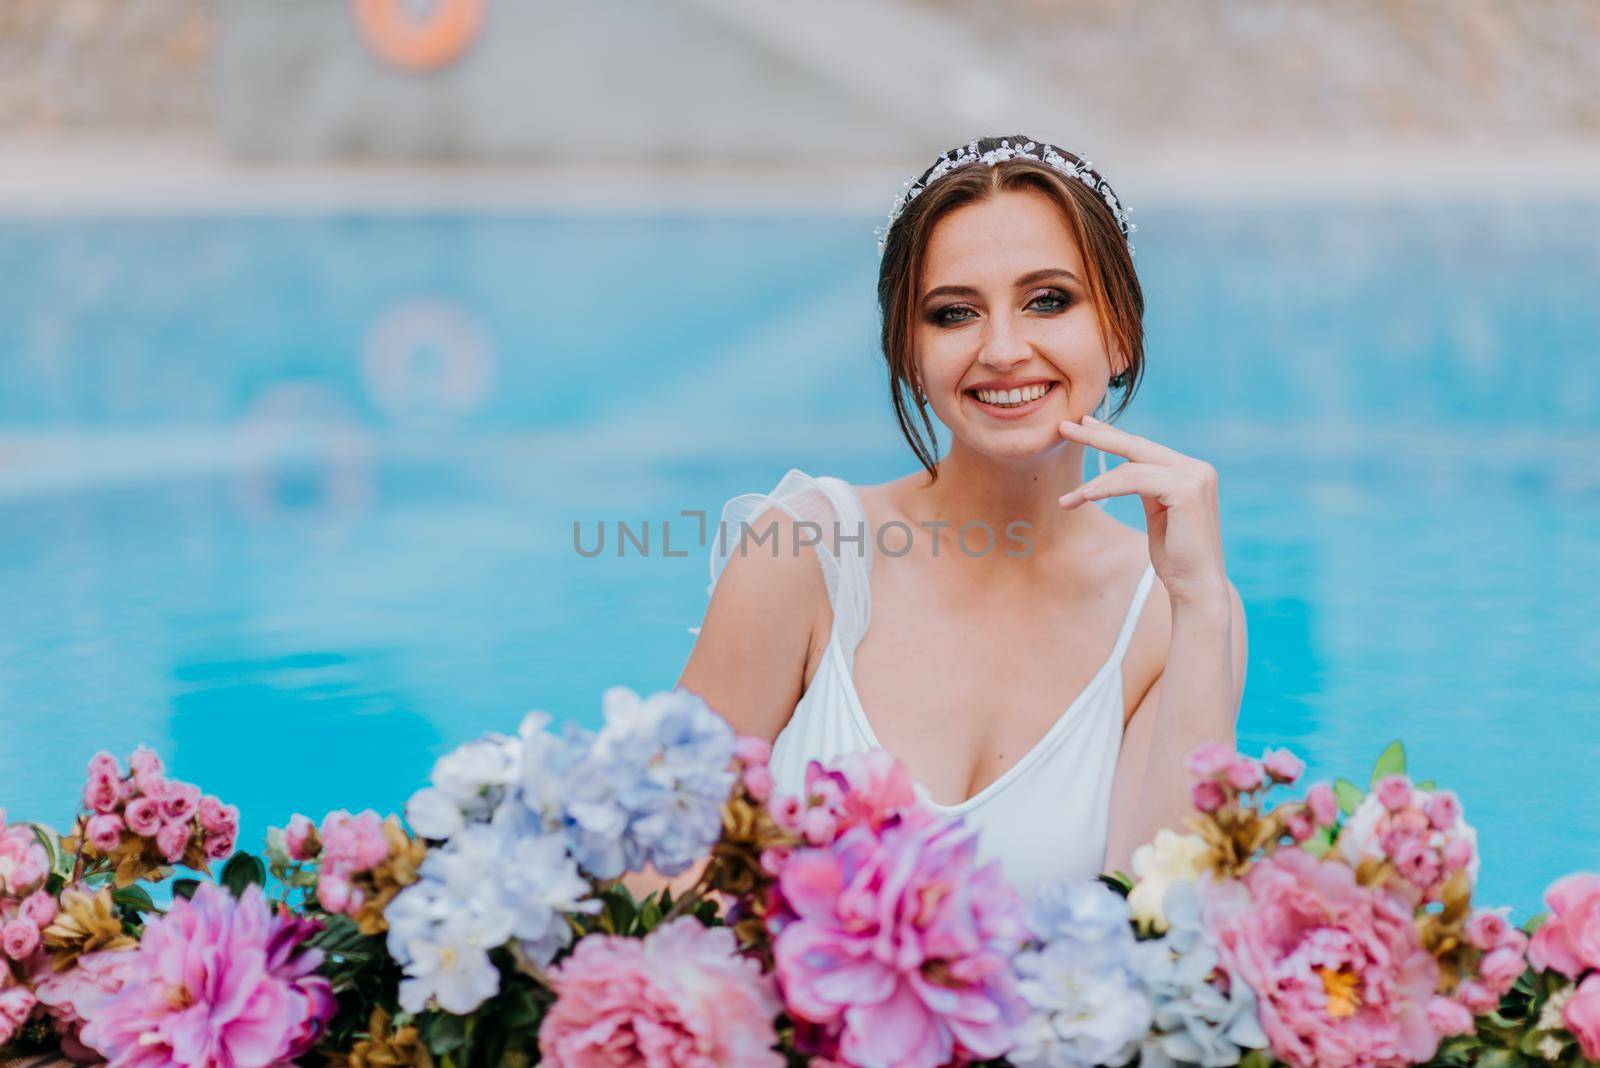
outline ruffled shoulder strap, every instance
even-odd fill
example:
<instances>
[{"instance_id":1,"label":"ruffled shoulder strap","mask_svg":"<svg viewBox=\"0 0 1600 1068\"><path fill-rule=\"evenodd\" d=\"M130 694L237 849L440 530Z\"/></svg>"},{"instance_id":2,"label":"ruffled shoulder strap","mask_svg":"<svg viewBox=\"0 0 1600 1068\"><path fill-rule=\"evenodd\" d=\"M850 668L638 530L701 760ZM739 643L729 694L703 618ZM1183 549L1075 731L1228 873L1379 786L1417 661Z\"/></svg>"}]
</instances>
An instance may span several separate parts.
<instances>
[{"instance_id":1,"label":"ruffled shoulder strap","mask_svg":"<svg viewBox=\"0 0 1600 1068\"><path fill-rule=\"evenodd\" d=\"M832 611L834 634L849 664L870 619L869 583L873 537L853 487L832 475L815 477L792 467L769 493L750 492L731 498L723 506L718 524L708 533L711 544L709 596L729 559L737 554L810 552L821 567ZM771 520L761 518L776 507L795 520L787 538L783 538Z\"/></svg>"}]
</instances>

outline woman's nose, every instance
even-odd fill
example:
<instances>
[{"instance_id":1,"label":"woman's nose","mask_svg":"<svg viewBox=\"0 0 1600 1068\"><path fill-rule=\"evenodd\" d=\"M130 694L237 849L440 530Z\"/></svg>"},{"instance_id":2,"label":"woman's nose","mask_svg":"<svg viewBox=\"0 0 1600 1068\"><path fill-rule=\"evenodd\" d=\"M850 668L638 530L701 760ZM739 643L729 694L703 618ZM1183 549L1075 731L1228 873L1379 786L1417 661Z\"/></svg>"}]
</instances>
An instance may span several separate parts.
<instances>
[{"instance_id":1,"label":"woman's nose","mask_svg":"<svg viewBox=\"0 0 1600 1068\"><path fill-rule=\"evenodd\" d=\"M1002 371L1028 361L1032 354L1031 347L1016 324L1005 316L991 317L987 324L979 357L981 362Z\"/></svg>"}]
</instances>

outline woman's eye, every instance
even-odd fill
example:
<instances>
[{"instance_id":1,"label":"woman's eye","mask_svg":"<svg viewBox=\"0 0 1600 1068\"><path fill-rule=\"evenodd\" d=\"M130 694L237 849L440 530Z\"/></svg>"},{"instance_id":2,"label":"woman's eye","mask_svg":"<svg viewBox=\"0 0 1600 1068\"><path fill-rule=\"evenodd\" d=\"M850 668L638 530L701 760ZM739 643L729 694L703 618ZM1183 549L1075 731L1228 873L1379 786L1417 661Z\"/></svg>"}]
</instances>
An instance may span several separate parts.
<instances>
[{"instance_id":1,"label":"woman's eye","mask_svg":"<svg viewBox=\"0 0 1600 1068\"><path fill-rule=\"evenodd\" d=\"M963 321L965 317L959 314L970 310L960 306L948 306L935 312L933 318L935 323L942 325Z\"/></svg>"},{"instance_id":2,"label":"woman's eye","mask_svg":"<svg viewBox=\"0 0 1600 1068\"><path fill-rule=\"evenodd\" d=\"M1039 295L1032 303L1037 305L1045 301L1045 305L1041 310L1050 311L1057 311L1066 307L1069 301L1065 294L1057 292L1052 292Z\"/></svg>"}]
</instances>

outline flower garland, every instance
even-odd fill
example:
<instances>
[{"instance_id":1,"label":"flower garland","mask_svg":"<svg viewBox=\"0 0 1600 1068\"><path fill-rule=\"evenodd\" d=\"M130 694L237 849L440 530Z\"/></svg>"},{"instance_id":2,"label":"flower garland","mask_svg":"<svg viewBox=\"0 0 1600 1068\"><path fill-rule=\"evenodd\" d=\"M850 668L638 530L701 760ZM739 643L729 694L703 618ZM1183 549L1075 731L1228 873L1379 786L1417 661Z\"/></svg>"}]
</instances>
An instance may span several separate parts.
<instances>
[{"instance_id":1,"label":"flower garland","mask_svg":"<svg viewBox=\"0 0 1600 1068\"><path fill-rule=\"evenodd\" d=\"M801 797L776 792L766 743L738 736L696 696L682 689L643 697L619 686L605 692L601 729L553 731L549 715L530 713L515 735L488 734L443 756L401 817L336 811L315 822L298 814L270 833L264 857L236 850L238 811L168 775L155 753L95 754L71 832L0 819L0 1046L6 1054L50 1052L121 1068L241 1068L288 1063L466 1068L540 1063L570 1068L828 1065L1213 1066L1583 1065L1600 1063L1600 874L1575 874L1555 882L1530 933L1471 900L1479 872L1475 833L1454 794L1410 779L1398 743L1382 754L1366 789L1342 779L1278 801L1304 775L1304 763L1283 749L1255 758L1212 743L1188 756L1195 810L1185 830L1164 830L1132 856L1133 874L1062 883L1024 903L980 852L975 830L928 807L904 768L880 750L809 768ZM671 876L698 869L689 891L634 898L621 877L648 868Z\"/></svg>"}]
</instances>

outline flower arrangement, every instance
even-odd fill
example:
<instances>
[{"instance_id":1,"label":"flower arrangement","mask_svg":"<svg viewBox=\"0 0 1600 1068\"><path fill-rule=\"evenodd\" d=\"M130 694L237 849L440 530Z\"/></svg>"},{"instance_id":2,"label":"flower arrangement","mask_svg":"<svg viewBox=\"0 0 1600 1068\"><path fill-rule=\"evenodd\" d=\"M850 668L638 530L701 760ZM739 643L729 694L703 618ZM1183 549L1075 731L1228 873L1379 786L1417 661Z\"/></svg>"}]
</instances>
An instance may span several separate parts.
<instances>
[{"instance_id":1,"label":"flower arrangement","mask_svg":"<svg viewBox=\"0 0 1600 1068\"><path fill-rule=\"evenodd\" d=\"M1164 830L1132 856L1132 872L1050 886L1023 902L967 826L932 809L903 767L880 750L809 768L801 797L775 790L766 743L743 737L687 690L642 696L620 687L605 692L601 729L553 731L549 715L530 713L515 735L487 734L441 757L400 816L372 812L295 815L269 834L263 857L236 850L237 810L168 775L153 752L94 756L71 831L0 820L0 1047L128 1068L251 1068L299 1063L364 1068L826 1066L1320 1066L1600 1064L1600 875L1573 874L1549 887L1546 914L1525 929L1471 900L1479 871L1475 834L1454 795L1410 778L1398 743L1383 753L1366 789L1344 779L1290 796L1306 768L1284 749L1255 758L1214 743L1189 754L1194 810L1187 828ZM649 869L693 885L636 898L622 877Z\"/></svg>"}]
</instances>

